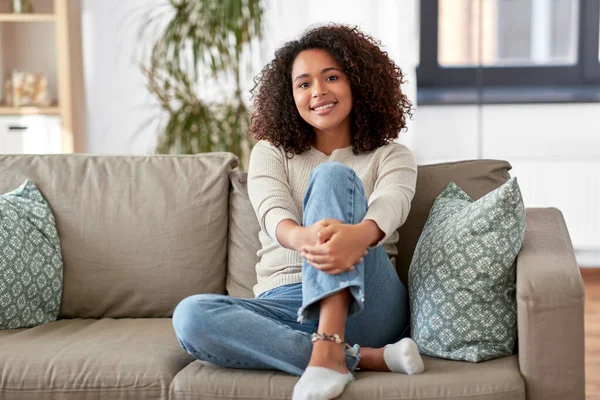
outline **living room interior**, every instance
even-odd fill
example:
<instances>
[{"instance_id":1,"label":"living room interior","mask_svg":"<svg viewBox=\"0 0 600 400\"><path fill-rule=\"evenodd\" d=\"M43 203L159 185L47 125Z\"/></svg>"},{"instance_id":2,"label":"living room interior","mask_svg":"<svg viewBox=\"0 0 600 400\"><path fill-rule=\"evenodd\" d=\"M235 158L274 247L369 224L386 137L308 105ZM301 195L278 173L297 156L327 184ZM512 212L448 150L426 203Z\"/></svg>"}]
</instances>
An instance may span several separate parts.
<instances>
[{"instance_id":1,"label":"living room interior","mask_svg":"<svg viewBox=\"0 0 600 400\"><path fill-rule=\"evenodd\" d=\"M170 324L153 325L153 319L169 319L176 303L191 293L226 293L253 296L246 280L255 271L241 268L256 258L256 253L238 246L261 244L245 230L259 226L248 200L245 177L254 140L248 134L254 79L283 43L296 38L311 26L333 23L355 26L375 39L405 74L402 90L414 105L414 114L396 140L412 150L420 170L416 198L429 203L411 206L421 222L409 219L405 233L414 243L399 248L396 267L404 283L419 236L434 200L454 176L464 179L464 189L475 201L516 176L527 215L523 247L516 261L516 312L519 330L512 356L477 363L426 358L424 375L396 378L361 371L364 386L348 390L339 398L600 399L600 121L600 0L224 0L0 0L0 197L19 188L31 193L26 178L37 184L54 212L65 265L65 286L58 320L30 328L0 329L0 398L207 398L289 398L296 377L275 371L217 372L190 358L177 344ZM150 336L139 349L157 352L140 358L140 363L159 363L168 358L167 368L143 371L119 359L135 346L137 330ZM45 335L58 347L38 350L49 362L32 367L13 350ZM88 347L102 355L106 373L115 364L117 380L102 377L78 351ZM14 285L0 265L0 303ZM194 203L179 196L192 196L204 210L170 214L165 208L194 209ZM159 275L168 269L152 269L160 262L182 265L170 276ZM55 352L77 362L51 365ZM205 259L192 275L188 263L196 256ZM69 348L69 334L81 341L81 348ZM174 232L179 225L203 240ZM10 220L0 204L0 225ZM226 29L217 12L229 12ZM189 189L181 187L196 179L206 179ZM209 261L223 264L221 272L208 265ZM9 236L0 236L0 244L8 248ZM67 269L78 263L85 266L78 272ZM191 276L179 294L174 288ZM207 255L189 250L200 245ZM557 359L567 357L564 371ZM157 228L162 220L175 225ZM115 271L114 282L103 275ZM196 160L196 154L216 153ZM144 305L156 293L156 303Z\"/></svg>"}]
</instances>

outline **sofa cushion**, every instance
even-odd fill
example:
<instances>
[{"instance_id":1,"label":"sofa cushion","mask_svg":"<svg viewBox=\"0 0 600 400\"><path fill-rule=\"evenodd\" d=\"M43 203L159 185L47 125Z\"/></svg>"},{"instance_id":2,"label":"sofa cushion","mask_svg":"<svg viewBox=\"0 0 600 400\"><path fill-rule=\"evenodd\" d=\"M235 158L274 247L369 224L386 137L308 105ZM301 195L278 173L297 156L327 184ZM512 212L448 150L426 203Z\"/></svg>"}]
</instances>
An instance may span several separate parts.
<instances>
[{"instance_id":1,"label":"sofa cushion","mask_svg":"<svg viewBox=\"0 0 600 400\"><path fill-rule=\"evenodd\" d=\"M409 290L411 309L411 337L417 342L421 353L437 357L475 362L511 355L516 341L515 259L521 247L525 230L525 208L516 178L511 178L508 182L474 202L460 187L452 183L437 197L419 240L409 271Z\"/></svg>"},{"instance_id":2,"label":"sofa cushion","mask_svg":"<svg viewBox=\"0 0 600 400\"><path fill-rule=\"evenodd\" d=\"M65 317L169 317L180 300L195 293L224 293L225 287L229 180L227 174L237 163L237 157L228 153L211 153L196 155L108 156L95 156L79 154L57 155L0 155L0 193L17 186L26 179L33 180L53 209L62 249L64 265L64 288L60 316Z\"/></svg>"},{"instance_id":3,"label":"sofa cushion","mask_svg":"<svg viewBox=\"0 0 600 400\"><path fill-rule=\"evenodd\" d=\"M235 170L229 174L231 183L229 203L229 213L228 256L228 268L226 286L227 293L231 296L245 298L254 298L253 287L257 282L255 266L259 261L257 254L261 247L258 235L260 228L255 212L249 200L247 188L247 173Z\"/></svg>"},{"instance_id":4,"label":"sofa cushion","mask_svg":"<svg viewBox=\"0 0 600 400\"><path fill-rule=\"evenodd\" d=\"M19 188L0 196L0 329L10 329L31 327L56 320L59 313L62 294L63 266L60 244L52 211L47 202L32 181L27 180Z\"/></svg>"},{"instance_id":5,"label":"sofa cushion","mask_svg":"<svg viewBox=\"0 0 600 400\"><path fill-rule=\"evenodd\" d=\"M434 400L448 399L457 400L514 400L525 399L525 386L518 367L518 360L515 355L478 364L437 359L424 356L426 370L424 374L409 376L396 373L368 372L357 372L356 381L348 385L339 399L356 399L415 400L419 399ZM176 375L171 386L171 400L190 400L194 399L213 400L236 399L289 399L298 377L276 371L243 370L220 368L204 362L194 361Z\"/></svg>"},{"instance_id":6,"label":"sofa cushion","mask_svg":"<svg viewBox=\"0 0 600 400\"><path fill-rule=\"evenodd\" d=\"M20 400L67 399L167 399L169 387L173 377L194 359L179 347L170 319L116 319L87 320L75 319L71 320L61 320L29 329L4 331L0 332L0 398Z\"/></svg>"},{"instance_id":7,"label":"sofa cushion","mask_svg":"<svg viewBox=\"0 0 600 400\"><path fill-rule=\"evenodd\" d=\"M400 239L397 244L398 250L396 265L399 275L404 284L408 284L408 271L417 242L422 231L436 197L445 189L450 182L454 182L464 190L472 199L476 200L505 183L510 177L508 172L512 167L508 162L496 160L471 160L465 161L444 163L419 166L415 196L411 204L411 210L405 222L398 230Z\"/></svg>"}]
</instances>

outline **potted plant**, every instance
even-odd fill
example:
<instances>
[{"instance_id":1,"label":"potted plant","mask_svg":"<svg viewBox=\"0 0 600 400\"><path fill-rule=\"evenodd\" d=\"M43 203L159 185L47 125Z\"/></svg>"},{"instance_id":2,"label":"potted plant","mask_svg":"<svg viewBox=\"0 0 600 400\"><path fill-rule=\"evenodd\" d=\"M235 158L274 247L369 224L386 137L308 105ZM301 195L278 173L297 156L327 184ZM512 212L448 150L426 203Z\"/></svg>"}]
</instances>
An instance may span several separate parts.
<instances>
[{"instance_id":1,"label":"potted plant","mask_svg":"<svg viewBox=\"0 0 600 400\"><path fill-rule=\"evenodd\" d=\"M242 73L249 70L249 57L241 57L250 42L261 37L263 11L259 0L168 0L173 16L152 47L149 64L140 66L146 78L147 89L158 99L161 108L168 114L168 120L159 133L156 151L160 153L195 153L217 151L230 151L242 159L251 146L248 134L249 115L242 93ZM149 17L144 29L152 29L152 18Z\"/></svg>"}]
</instances>

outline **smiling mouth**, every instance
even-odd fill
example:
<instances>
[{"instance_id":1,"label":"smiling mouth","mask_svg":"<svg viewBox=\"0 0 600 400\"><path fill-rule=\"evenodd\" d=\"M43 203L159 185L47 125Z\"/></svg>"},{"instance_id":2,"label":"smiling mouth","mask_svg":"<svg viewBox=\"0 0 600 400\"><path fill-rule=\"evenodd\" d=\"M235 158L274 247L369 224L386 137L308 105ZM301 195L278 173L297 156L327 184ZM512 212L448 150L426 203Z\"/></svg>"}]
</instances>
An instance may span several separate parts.
<instances>
[{"instance_id":1,"label":"smiling mouth","mask_svg":"<svg viewBox=\"0 0 600 400\"><path fill-rule=\"evenodd\" d=\"M336 103L334 102L332 102L318 107L312 108L310 108L314 111L321 111L326 110L332 108Z\"/></svg>"}]
</instances>

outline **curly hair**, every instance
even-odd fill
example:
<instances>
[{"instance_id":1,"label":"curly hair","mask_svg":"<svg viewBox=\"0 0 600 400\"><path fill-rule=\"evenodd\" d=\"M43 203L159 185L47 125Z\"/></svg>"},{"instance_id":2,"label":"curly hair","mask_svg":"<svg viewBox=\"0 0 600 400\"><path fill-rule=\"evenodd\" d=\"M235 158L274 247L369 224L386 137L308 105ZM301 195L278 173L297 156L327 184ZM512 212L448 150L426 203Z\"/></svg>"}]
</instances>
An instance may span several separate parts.
<instances>
[{"instance_id":1,"label":"curly hair","mask_svg":"<svg viewBox=\"0 0 600 400\"><path fill-rule=\"evenodd\" d=\"M314 130L300 115L294 101L291 82L292 65L299 53L305 50L318 49L327 51L341 66L349 81L353 100L351 115L351 139L354 154L373 150L396 139L401 130L406 130L406 116L412 117L412 104L401 90L400 85L405 83L402 71L379 47L380 43L353 27L336 24L329 24L308 29L299 39L287 42L275 52L275 57L254 79L254 86L251 92L255 107L250 118L250 133L257 140L268 140L273 146L282 146L290 158L307 150L313 145L316 137Z\"/></svg>"}]
</instances>

